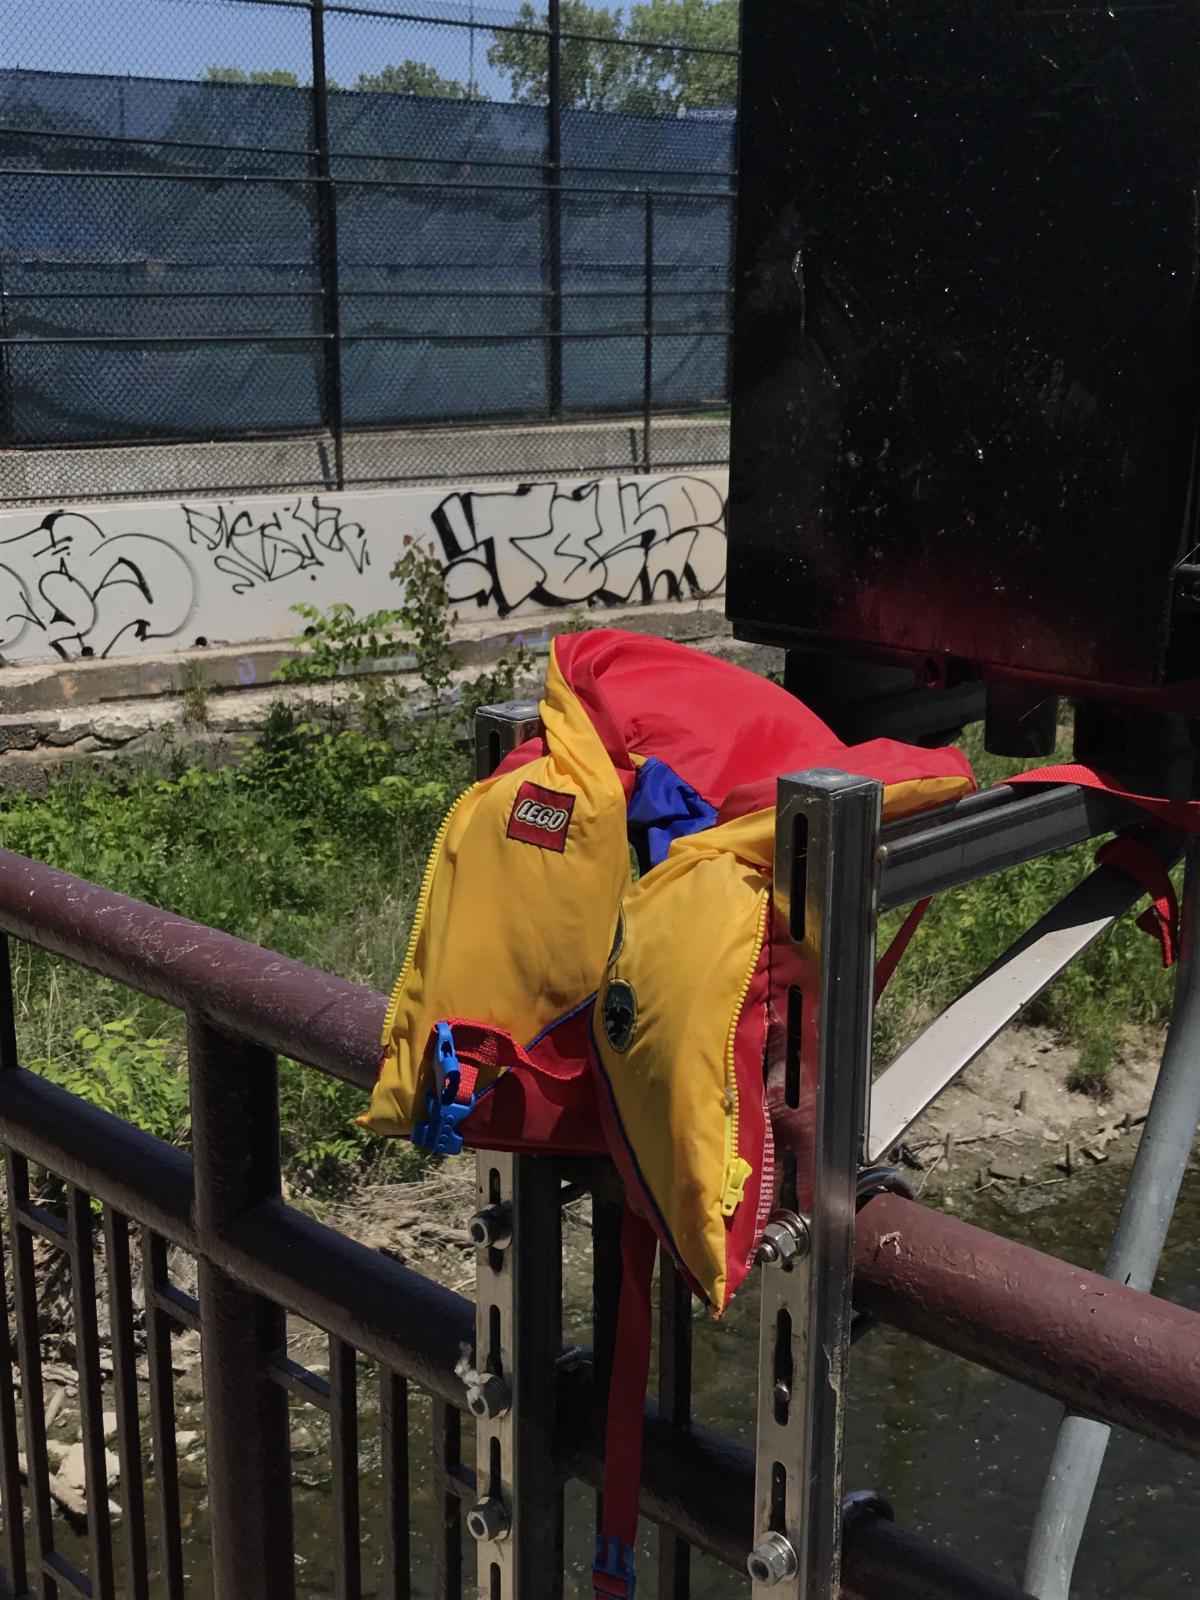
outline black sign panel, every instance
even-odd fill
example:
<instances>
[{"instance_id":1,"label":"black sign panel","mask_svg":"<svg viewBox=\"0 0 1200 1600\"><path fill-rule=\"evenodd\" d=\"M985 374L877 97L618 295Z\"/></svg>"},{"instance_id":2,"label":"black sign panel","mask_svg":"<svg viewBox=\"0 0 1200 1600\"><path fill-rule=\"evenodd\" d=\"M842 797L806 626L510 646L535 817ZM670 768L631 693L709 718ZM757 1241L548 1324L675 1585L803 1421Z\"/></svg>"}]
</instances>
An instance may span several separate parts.
<instances>
[{"instance_id":1,"label":"black sign panel","mask_svg":"<svg viewBox=\"0 0 1200 1600\"><path fill-rule=\"evenodd\" d=\"M959 0L744 0L728 612L741 632L786 643L827 642L842 650L955 663L969 676L1028 672L1049 683L1131 691L1200 677L1200 639L1194 613L1172 616L1174 571L1199 539L1191 496L1197 417L1197 275L1200 262L1200 5L1157 1L1112 6Z\"/></svg>"}]
</instances>

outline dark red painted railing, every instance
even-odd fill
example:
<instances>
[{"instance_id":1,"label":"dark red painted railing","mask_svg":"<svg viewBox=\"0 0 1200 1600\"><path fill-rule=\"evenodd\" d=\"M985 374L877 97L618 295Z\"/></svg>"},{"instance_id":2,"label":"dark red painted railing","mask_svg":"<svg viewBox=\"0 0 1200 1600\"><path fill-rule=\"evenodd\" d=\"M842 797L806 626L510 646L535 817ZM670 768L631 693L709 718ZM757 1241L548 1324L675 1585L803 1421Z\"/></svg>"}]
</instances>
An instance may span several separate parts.
<instances>
[{"instance_id":1,"label":"dark red painted railing","mask_svg":"<svg viewBox=\"0 0 1200 1600\"><path fill-rule=\"evenodd\" d=\"M412 1594L405 1428L410 1381L434 1397L433 1480L441 1509L433 1592L452 1600L464 1593L461 1502L473 1493L474 1474L459 1461L460 1350L473 1342L473 1304L296 1210L281 1198L276 1058L281 1053L365 1088L373 1081L384 997L9 853L0 852L0 930L177 1007L187 1015L193 1140L190 1158L19 1067L5 944L0 991L0 1138L8 1149L9 1247L23 1394L40 1394L34 1238L68 1253L75 1281L82 1430L91 1471L87 1575L58 1551L50 1509L45 1431L37 1406L24 1409L27 1490L22 1485L12 1368L0 1348L0 1481L6 1570L0 1594L116 1593L114 1546L103 1477L103 1429L93 1323L91 1196L103 1204L121 1465L123 1593L148 1595L149 1544L138 1438L129 1223L140 1228L156 1474L157 1554L164 1594L184 1595L170 1350L171 1327L201 1329L214 1585L217 1600L281 1600L294 1594L288 1390L331 1416L335 1590L350 1600L361 1592L355 1351L379 1365L388 1596ZM1192 1454L1200 1454L1200 1316L1127 1289L889 1194L866 1204L857 1223L856 1303L878 1317L1090 1413ZM677 1348L664 1349L665 1415L648 1408L643 1508L664 1534L742 1569L752 1533L753 1463L749 1453L698 1425L667 1419L687 1416L687 1318L665 1319ZM863 1511L846 1521L844 1595L859 1600L1020 1600L1016 1590L895 1527L885 1516ZM557 1380L558 1469L597 1484L602 1467L604 1330L611 1327L602 1237L612 1205L610 1174L577 1167L563 1177L595 1188L598 1359L564 1364ZM328 1380L287 1360L284 1316L291 1311L330 1335ZM69 1184L66 1223L29 1198L30 1161ZM195 1302L170 1283L166 1246L177 1245L200 1262ZM561 1574L547 1574L547 1598L561 1592Z\"/></svg>"}]
</instances>

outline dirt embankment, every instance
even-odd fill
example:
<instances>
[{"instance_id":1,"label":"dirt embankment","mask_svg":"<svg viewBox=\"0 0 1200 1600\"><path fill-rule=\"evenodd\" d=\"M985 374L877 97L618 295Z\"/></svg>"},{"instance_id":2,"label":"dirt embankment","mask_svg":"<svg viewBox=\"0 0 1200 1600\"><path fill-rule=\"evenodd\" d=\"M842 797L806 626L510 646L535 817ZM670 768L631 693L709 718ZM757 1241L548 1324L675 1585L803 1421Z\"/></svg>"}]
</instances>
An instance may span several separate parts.
<instances>
[{"instance_id":1,"label":"dirt embankment","mask_svg":"<svg viewBox=\"0 0 1200 1600\"><path fill-rule=\"evenodd\" d=\"M1102 1100L1067 1090L1066 1083L1078 1052L1047 1029L1015 1027L1004 1034L967 1069L910 1130L904 1145L917 1163L908 1174L922 1196L951 1208L961 1205L965 1192L996 1184L1045 1186L1068 1182L1076 1172L1104 1161L1127 1162L1133 1158L1152 1093L1161 1056L1162 1034L1128 1032L1119 1042L1109 1098Z\"/></svg>"}]
</instances>

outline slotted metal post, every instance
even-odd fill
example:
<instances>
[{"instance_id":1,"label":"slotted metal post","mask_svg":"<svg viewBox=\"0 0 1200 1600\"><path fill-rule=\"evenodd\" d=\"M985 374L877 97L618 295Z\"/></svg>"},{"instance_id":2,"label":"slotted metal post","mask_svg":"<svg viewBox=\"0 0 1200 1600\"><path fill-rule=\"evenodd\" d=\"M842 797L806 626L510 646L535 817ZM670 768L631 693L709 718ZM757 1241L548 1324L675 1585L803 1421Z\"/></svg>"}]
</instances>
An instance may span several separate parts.
<instances>
[{"instance_id":1,"label":"slotted metal post","mask_svg":"<svg viewBox=\"0 0 1200 1600\"><path fill-rule=\"evenodd\" d=\"M466 1521L478 1547L478 1593L487 1600L522 1600L528 1596L559 1600L563 1581L563 1492L554 1452L556 1362L561 1351L561 1224L559 1176L548 1159L483 1151L477 1155L477 1213L470 1227L476 1246L476 1366L468 1378L468 1405L476 1419L476 1463L478 1498ZM530 701L482 708L476 716L476 772L485 778L505 755L539 731L538 707Z\"/></svg>"},{"instance_id":2,"label":"slotted metal post","mask_svg":"<svg viewBox=\"0 0 1200 1600\"><path fill-rule=\"evenodd\" d=\"M758 1253L763 1269L760 1339L754 1547L748 1561L755 1599L836 1600L840 1593L844 1406L850 1336L852 1256L859 1149L868 1109L882 786L877 782L834 772L814 771L781 779L777 797L772 1002L767 1087L776 1151L776 1206Z\"/></svg>"}]
</instances>

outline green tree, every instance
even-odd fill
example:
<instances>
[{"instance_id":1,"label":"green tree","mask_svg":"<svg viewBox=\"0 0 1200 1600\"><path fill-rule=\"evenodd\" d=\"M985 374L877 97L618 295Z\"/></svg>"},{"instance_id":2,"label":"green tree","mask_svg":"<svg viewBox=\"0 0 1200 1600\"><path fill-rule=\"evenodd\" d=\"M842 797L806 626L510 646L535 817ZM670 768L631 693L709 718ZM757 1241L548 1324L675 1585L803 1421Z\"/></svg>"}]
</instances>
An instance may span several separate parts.
<instances>
[{"instance_id":1,"label":"green tree","mask_svg":"<svg viewBox=\"0 0 1200 1600\"><path fill-rule=\"evenodd\" d=\"M360 74L354 87L361 91L394 93L420 97L458 99L468 99L468 90L459 80L444 77L428 64L407 58L398 65L387 64L376 74Z\"/></svg>"},{"instance_id":2,"label":"green tree","mask_svg":"<svg viewBox=\"0 0 1200 1600\"><path fill-rule=\"evenodd\" d=\"M261 70L246 72L242 69L234 66L209 66L206 71L204 81L218 83L233 83L300 87L299 80L295 74L283 69Z\"/></svg>"},{"instance_id":3,"label":"green tree","mask_svg":"<svg viewBox=\"0 0 1200 1600\"><path fill-rule=\"evenodd\" d=\"M696 55L695 49L735 51L738 39L738 0L646 0L631 7L627 25L621 8L606 9L583 0L562 0L561 24L564 36L560 55L563 104L577 108L663 115L700 107L733 107L737 94L737 61L734 55ZM490 66L508 75L514 100L525 103L545 103L548 89L548 48L546 39L535 32L496 34L486 56ZM536 11L531 0L524 0L516 20L524 29L546 28L547 13Z\"/></svg>"}]
</instances>

